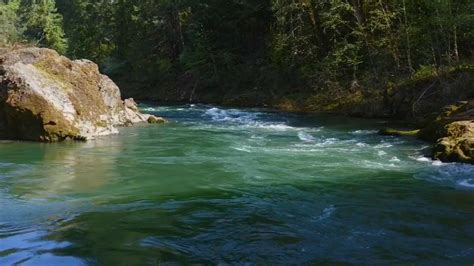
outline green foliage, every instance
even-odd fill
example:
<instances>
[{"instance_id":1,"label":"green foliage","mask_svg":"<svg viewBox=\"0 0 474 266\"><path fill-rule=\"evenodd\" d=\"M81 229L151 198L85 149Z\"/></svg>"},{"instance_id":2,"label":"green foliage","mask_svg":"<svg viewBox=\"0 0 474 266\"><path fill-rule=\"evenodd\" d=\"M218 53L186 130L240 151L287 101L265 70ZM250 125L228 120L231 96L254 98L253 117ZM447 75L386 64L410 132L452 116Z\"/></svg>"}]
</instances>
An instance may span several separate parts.
<instances>
[{"instance_id":1,"label":"green foliage","mask_svg":"<svg viewBox=\"0 0 474 266\"><path fill-rule=\"evenodd\" d=\"M62 15L57 12L56 5L54 0L23 0L20 7L21 15L21 22L25 28L24 34L26 38L43 46L49 47L56 50L61 53L65 53L67 49L67 40L66 40L62 25Z\"/></svg>"},{"instance_id":2,"label":"green foliage","mask_svg":"<svg viewBox=\"0 0 474 266\"><path fill-rule=\"evenodd\" d=\"M63 0L57 2L59 12L64 16L64 29L67 34L69 45L68 54L73 57L78 58L88 58L100 64L105 63L108 57L112 55L116 50L117 44L114 37L119 26L115 22L115 11L110 1L68 0Z\"/></svg>"},{"instance_id":3,"label":"green foliage","mask_svg":"<svg viewBox=\"0 0 474 266\"><path fill-rule=\"evenodd\" d=\"M17 15L17 12L19 8L20 4L19 0L12 1L0 1L0 46L10 45L13 43L18 42L21 34L21 30L19 29L18 24L19 19Z\"/></svg>"},{"instance_id":4,"label":"green foliage","mask_svg":"<svg viewBox=\"0 0 474 266\"><path fill-rule=\"evenodd\" d=\"M432 65L421 65L413 75L413 79L415 80L419 80L427 78L430 78L436 75L437 73L437 69Z\"/></svg>"},{"instance_id":5,"label":"green foliage","mask_svg":"<svg viewBox=\"0 0 474 266\"><path fill-rule=\"evenodd\" d=\"M2 0L0 3L0 45L9 45L20 42L28 41L38 45L52 48L62 53L66 52L68 47L62 23L62 15L57 12L54 0Z\"/></svg>"},{"instance_id":6,"label":"green foliage","mask_svg":"<svg viewBox=\"0 0 474 266\"><path fill-rule=\"evenodd\" d=\"M310 94L324 90L341 90L361 87L367 90L378 90L401 80L430 74L445 66L452 67L472 59L474 48L474 2L467 0L410 1L406 0L334 0L328 1L306 0L231 0L223 2L218 0L107 0L103 1L81 0L39 0L5 1L0 5L1 33L8 42L19 41L23 35L41 45L57 49L75 58L89 58L99 63L103 69L115 79L143 88L144 97L167 91L183 91L178 98L190 91L205 95L253 94L262 95Z\"/></svg>"}]
</instances>

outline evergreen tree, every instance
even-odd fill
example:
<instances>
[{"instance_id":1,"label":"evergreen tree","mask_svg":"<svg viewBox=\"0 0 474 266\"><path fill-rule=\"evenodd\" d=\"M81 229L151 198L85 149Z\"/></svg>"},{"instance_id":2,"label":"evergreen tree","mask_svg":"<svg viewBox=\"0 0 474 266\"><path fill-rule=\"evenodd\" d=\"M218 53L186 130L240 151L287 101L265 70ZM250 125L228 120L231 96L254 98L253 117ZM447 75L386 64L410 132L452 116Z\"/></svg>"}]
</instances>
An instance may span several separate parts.
<instances>
[{"instance_id":1,"label":"evergreen tree","mask_svg":"<svg viewBox=\"0 0 474 266\"><path fill-rule=\"evenodd\" d=\"M20 7L21 22L25 29L24 33L25 37L41 46L49 47L56 50L61 53L65 53L67 50L67 41L62 25L62 15L57 12L56 5L54 0L22 0Z\"/></svg>"},{"instance_id":2,"label":"evergreen tree","mask_svg":"<svg viewBox=\"0 0 474 266\"><path fill-rule=\"evenodd\" d=\"M20 41L21 37L21 30L18 25L19 21L17 14L18 10L20 6L20 1L16 0L6 1L2 0L0 3L0 46L10 45L13 43Z\"/></svg>"},{"instance_id":3,"label":"evergreen tree","mask_svg":"<svg viewBox=\"0 0 474 266\"><path fill-rule=\"evenodd\" d=\"M0 4L0 41L6 44L27 39L42 46L54 48L75 58L88 58L98 62L102 69L118 80L133 83L133 87L145 87L143 94L152 93L155 88L174 90L189 86L208 95L240 94L249 91L267 94L311 93L332 87L327 84L337 84L338 89L349 88L356 83L368 88L386 88L388 83L415 77L427 69L433 73L446 66L454 66L472 60L474 48L474 2L467 0L412 1L404 0L334 0L328 1L306 0L231 0L224 2L216 0L98 0L3 0Z\"/></svg>"}]
</instances>

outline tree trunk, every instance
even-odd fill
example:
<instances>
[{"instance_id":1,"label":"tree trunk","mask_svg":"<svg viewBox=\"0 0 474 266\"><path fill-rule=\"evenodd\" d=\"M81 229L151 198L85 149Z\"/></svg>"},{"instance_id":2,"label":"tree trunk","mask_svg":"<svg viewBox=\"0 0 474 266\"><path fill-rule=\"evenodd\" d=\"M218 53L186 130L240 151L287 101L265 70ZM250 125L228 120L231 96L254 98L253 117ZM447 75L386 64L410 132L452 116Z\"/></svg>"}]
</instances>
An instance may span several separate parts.
<instances>
[{"instance_id":1,"label":"tree trunk","mask_svg":"<svg viewBox=\"0 0 474 266\"><path fill-rule=\"evenodd\" d=\"M407 46L407 60L410 73L412 74L414 73L414 69L412 64L411 53L411 42L410 38L408 21L406 9L406 5L405 0L402 1L403 5L404 20L405 26L405 30Z\"/></svg>"},{"instance_id":2,"label":"tree trunk","mask_svg":"<svg viewBox=\"0 0 474 266\"><path fill-rule=\"evenodd\" d=\"M354 16L356 17L358 24L359 24L363 25L365 22L365 14L363 8L363 0L351 0L352 5L354 9Z\"/></svg>"},{"instance_id":3,"label":"tree trunk","mask_svg":"<svg viewBox=\"0 0 474 266\"><path fill-rule=\"evenodd\" d=\"M309 13L309 15L315 34L323 54L326 54L328 49L327 38L325 38L324 33L321 27L320 15L319 12L311 0L303 0L306 6Z\"/></svg>"},{"instance_id":4,"label":"tree trunk","mask_svg":"<svg viewBox=\"0 0 474 266\"><path fill-rule=\"evenodd\" d=\"M457 32L457 28L458 27L454 26L453 34L454 40L454 53L455 61L458 62L459 60L458 43Z\"/></svg>"},{"instance_id":5,"label":"tree trunk","mask_svg":"<svg viewBox=\"0 0 474 266\"><path fill-rule=\"evenodd\" d=\"M175 4L173 4L171 12L171 25L174 37L173 44L173 59L176 60L178 59L184 49L184 40L182 31L182 27L179 14L179 10Z\"/></svg>"}]
</instances>

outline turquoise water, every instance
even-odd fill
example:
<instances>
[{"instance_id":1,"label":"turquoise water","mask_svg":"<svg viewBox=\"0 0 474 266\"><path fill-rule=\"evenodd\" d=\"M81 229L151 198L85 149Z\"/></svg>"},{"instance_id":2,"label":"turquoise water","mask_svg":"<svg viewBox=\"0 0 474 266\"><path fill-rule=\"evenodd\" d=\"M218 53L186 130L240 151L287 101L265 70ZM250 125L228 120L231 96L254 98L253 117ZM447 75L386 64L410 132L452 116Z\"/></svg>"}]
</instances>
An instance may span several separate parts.
<instances>
[{"instance_id":1,"label":"turquoise water","mask_svg":"<svg viewBox=\"0 0 474 266\"><path fill-rule=\"evenodd\" d=\"M313 264L379 264L472 265L474 261L474 166L434 162L423 156L429 152L428 145L415 139L377 136L376 130L386 125L385 121L367 120L327 116L310 116L276 113L260 110L238 110L199 105L168 107L143 106L144 110L165 116L172 122L164 126L146 125L122 129L120 135L83 143L44 144L13 142L0 142L0 265L154 265L162 263Z\"/></svg>"}]
</instances>

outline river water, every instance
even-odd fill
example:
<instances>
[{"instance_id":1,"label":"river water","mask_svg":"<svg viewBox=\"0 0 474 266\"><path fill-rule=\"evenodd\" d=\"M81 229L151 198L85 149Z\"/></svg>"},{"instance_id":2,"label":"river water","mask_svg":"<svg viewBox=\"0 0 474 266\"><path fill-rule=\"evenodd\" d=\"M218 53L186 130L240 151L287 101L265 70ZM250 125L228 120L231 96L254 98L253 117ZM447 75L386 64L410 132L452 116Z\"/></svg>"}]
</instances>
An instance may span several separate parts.
<instances>
[{"instance_id":1,"label":"river water","mask_svg":"<svg viewBox=\"0 0 474 266\"><path fill-rule=\"evenodd\" d=\"M428 145L415 139L377 136L376 129L387 125L382 121L316 115L312 116L278 113L253 109L228 109L203 105L167 107L142 106L143 110L165 116L172 122L163 126L145 125L122 129L120 135L102 138L85 143L46 144L14 142L0 142L0 265L154 265L163 263L312 264L381 264L472 265L474 261L474 167L460 164L446 164L432 161L424 156L430 151Z\"/></svg>"}]
</instances>

